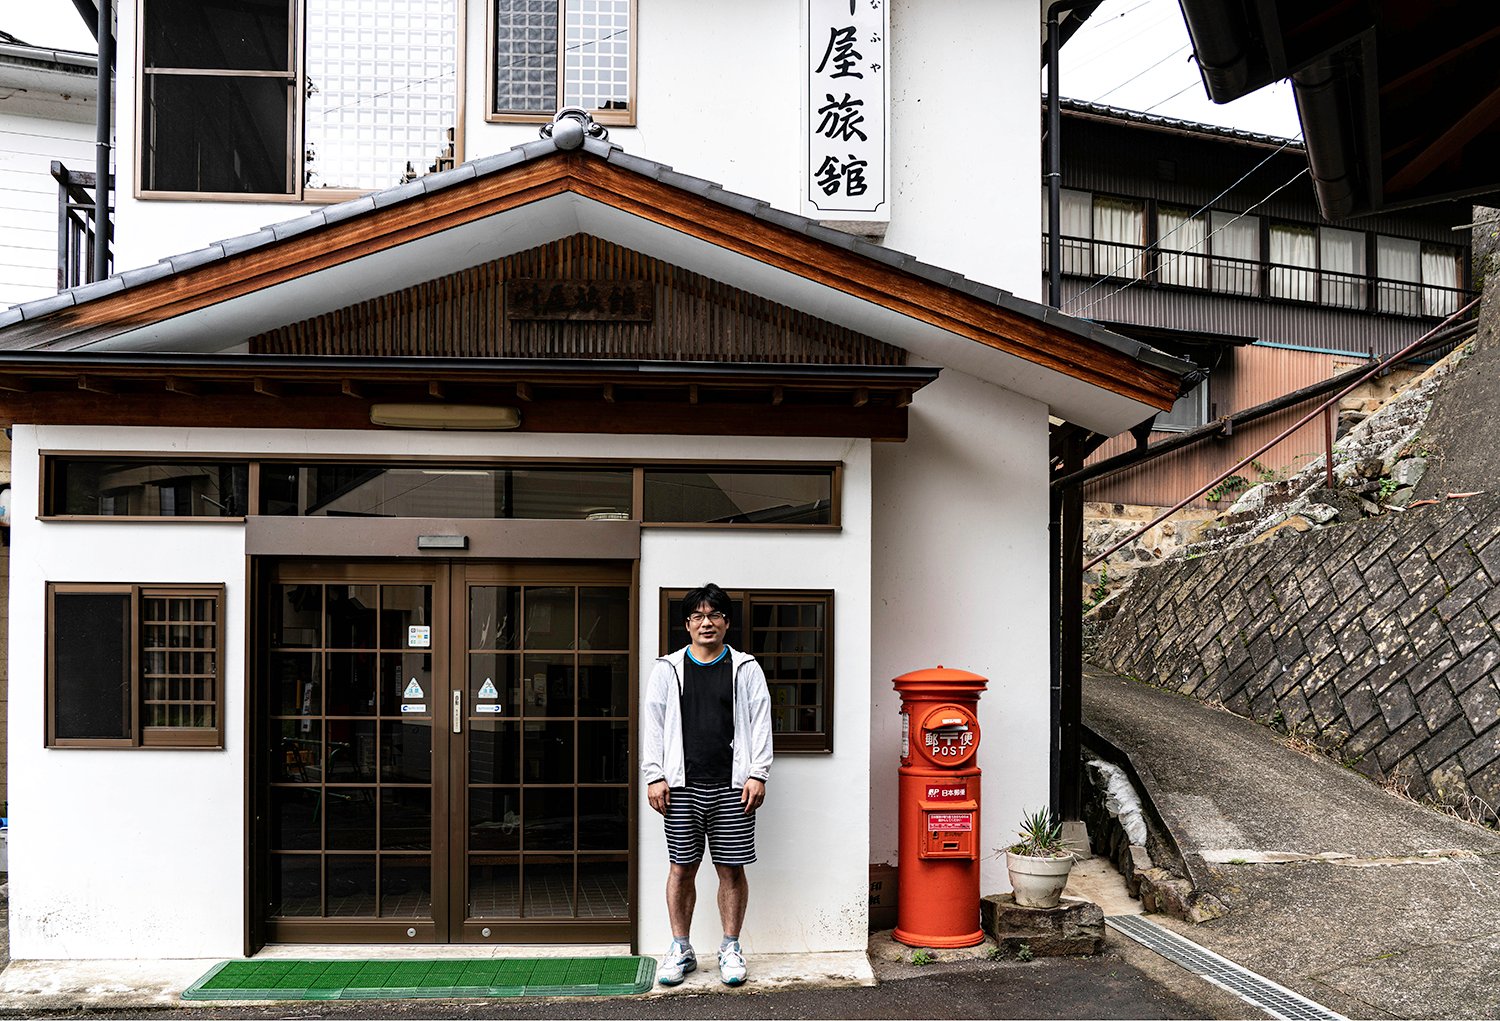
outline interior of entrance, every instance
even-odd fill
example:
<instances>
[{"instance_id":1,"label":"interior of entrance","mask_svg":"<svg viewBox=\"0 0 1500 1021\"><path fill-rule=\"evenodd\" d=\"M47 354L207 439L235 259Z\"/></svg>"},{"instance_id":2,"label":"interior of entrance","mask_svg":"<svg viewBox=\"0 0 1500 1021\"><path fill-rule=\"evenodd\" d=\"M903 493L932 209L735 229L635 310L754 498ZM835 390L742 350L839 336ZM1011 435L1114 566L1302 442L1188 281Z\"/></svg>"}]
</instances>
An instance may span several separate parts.
<instances>
[{"instance_id":1,"label":"interior of entrance","mask_svg":"<svg viewBox=\"0 0 1500 1021\"><path fill-rule=\"evenodd\" d=\"M257 685L255 919L265 942L630 942L634 914L632 756L635 624L630 564L473 563L462 561L335 563L285 560L262 567Z\"/></svg>"}]
</instances>

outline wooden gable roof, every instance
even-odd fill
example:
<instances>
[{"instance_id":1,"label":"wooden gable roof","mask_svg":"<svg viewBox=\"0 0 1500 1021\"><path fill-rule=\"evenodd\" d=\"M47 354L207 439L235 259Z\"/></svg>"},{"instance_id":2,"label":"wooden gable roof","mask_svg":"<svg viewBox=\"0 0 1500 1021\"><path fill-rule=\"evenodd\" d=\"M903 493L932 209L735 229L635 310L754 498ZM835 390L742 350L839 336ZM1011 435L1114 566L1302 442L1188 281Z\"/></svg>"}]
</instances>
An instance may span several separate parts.
<instances>
[{"instance_id":1,"label":"wooden gable roof","mask_svg":"<svg viewBox=\"0 0 1500 1021\"><path fill-rule=\"evenodd\" d=\"M601 237L724 282L1043 401L1057 415L1112 433L1174 403L1188 365L1140 343L995 289L623 152L597 137L564 143L547 138L400 186L0 313L0 349L28 362L80 351L224 353L290 322L311 318L583 232Z\"/></svg>"}]
</instances>

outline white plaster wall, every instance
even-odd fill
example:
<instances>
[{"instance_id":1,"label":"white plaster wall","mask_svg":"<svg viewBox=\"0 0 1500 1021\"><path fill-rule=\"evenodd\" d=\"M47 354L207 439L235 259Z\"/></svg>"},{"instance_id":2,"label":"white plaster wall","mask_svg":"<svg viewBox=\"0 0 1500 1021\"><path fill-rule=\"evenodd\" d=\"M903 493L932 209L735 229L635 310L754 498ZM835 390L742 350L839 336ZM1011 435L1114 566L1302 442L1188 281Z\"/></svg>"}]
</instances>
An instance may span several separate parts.
<instances>
[{"instance_id":1,"label":"white plaster wall","mask_svg":"<svg viewBox=\"0 0 1500 1021\"><path fill-rule=\"evenodd\" d=\"M58 186L50 173L50 162L57 159L72 170L93 173L95 164L91 108L80 105L80 121L14 115L0 109L0 308L49 296L57 292L57 264Z\"/></svg>"},{"instance_id":2,"label":"white plaster wall","mask_svg":"<svg viewBox=\"0 0 1500 1021\"><path fill-rule=\"evenodd\" d=\"M1022 809L1046 806L1049 796L1049 679L1047 413L1045 406L949 369L914 397L907 443L875 445L872 560L871 862L897 862L897 786L900 742L899 705L890 679L913 670L941 665L971 671L990 679L978 707L982 734L977 763L983 771L983 806L980 837L983 894L1009 890L1004 864L992 852L1011 843Z\"/></svg>"},{"instance_id":3,"label":"white plaster wall","mask_svg":"<svg viewBox=\"0 0 1500 1021\"><path fill-rule=\"evenodd\" d=\"M892 0L891 221L885 244L1029 298L1039 295L1039 118L1036 87L1040 41L1038 0ZM611 140L629 151L791 211L800 212L804 63L801 0L760 0L745 4L703 3L698 0L638 0L638 125L610 128ZM205 202L134 198L136 167L134 133L119 131L117 267L131 268L303 214L317 206L290 202ZM492 154L536 138L538 125L485 123L487 0L468 0L464 159ZM136 73L131 61L120 61L117 108L124 124L133 119ZM120 8L119 53L135 53L135 4Z\"/></svg>"},{"instance_id":4,"label":"white plaster wall","mask_svg":"<svg viewBox=\"0 0 1500 1021\"><path fill-rule=\"evenodd\" d=\"M1040 0L896 0L891 11L893 217L883 243L922 260L1034 300L1040 298L1039 243L1041 227L1037 194L1040 171L1040 119L1036 85L1040 62Z\"/></svg>"},{"instance_id":5,"label":"white plaster wall","mask_svg":"<svg viewBox=\"0 0 1500 1021\"><path fill-rule=\"evenodd\" d=\"M747 948L759 953L860 948L865 944L868 805L862 782L869 759L870 445L866 440L589 436L16 426L11 590L10 696L11 952L16 959L236 956L243 944L245 622L243 529L236 525L45 524L36 520L38 450L157 450L179 454L219 452L456 456L843 460L843 530L832 534L647 529L642 538L640 645L644 670L657 652L659 588L716 581L724 586L818 588L835 590L836 752L830 756L782 756L776 763L759 826L760 862L751 868L752 904L744 933ZM46 581L223 581L227 586L225 666L226 749L222 751L66 750L43 747L45 587ZM640 935L645 945L669 938L663 899L666 859L661 828L640 790ZM713 871L705 869L696 938L706 946L717 945ZM806 853L806 837L814 832L838 836L815 856Z\"/></svg>"},{"instance_id":6,"label":"white plaster wall","mask_svg":"<svg viewBox=\"0 0 1500 1021\"><path fill-rule=\"evenodd\" d=\"M648 530L643 537L640 648L656 650L660 631L660 589L714 582L726 588L813 588L834 590L834 750L831 755L781 754L774 761L765 804L757 815L757 862L746 869L752 891L742 938L748 954L863 950L867 942L868 896L868 803L863 779L869 759L870 571L870 443L863 441L843 447L837 456L845 462L841 533L831 535ZM640 936L642 953L659 952L671 938L664 893L669 861L660 818L640 792ZM694 945L711 954L722 936L716 905L717 877L707 857L698 874L698 905L691 934Z\"/></svg>"},{"instance_id":7,"label":"white plaster wall","mask_svg":"<svg viewBox=\"0 0 1500 1021\"><path fill-rule=\"evenodd\" d=\"M9 660L10 938L14 959L236 956L243 948L244 775L243 658L233 637L245 632L243 529L235 525L182 527L118 524L44 524L37 521L38 449L52 438L45 429L17 425L13 432L13 501ZM149 750L49 749L44 747L45 585L50 582L226 582L225 746L223 750ZM110 430L92 430L92 446L109 438Z\"/></svg>"}]
</instances>

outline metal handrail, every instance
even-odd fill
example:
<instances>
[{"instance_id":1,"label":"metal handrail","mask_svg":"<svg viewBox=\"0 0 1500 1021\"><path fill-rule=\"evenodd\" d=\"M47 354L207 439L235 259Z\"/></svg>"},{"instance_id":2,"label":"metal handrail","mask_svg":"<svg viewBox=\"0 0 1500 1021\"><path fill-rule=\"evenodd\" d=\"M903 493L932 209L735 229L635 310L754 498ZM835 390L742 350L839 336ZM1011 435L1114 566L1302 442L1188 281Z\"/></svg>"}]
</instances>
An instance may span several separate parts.
<instances>
[{"instance_id":1,"label":"metal handrail","mask_svg":"<svg viewBox=\"0 0 1500 1021\"><path fill-rule=\"evenodd\" d=\"M1085 563L1082 570L1088 570L1184 508L1195 499L1212 489L1331 408L1360 385L1404 360L1431 340L1434 336L1478 305L1480 300L1477 296L1402 350L1378 362L1336 393L1317 406L1292 425L1166 511ZM1330 473L1332 468L1330 455L1328 466Z\"/></svg>"}]
</instances>

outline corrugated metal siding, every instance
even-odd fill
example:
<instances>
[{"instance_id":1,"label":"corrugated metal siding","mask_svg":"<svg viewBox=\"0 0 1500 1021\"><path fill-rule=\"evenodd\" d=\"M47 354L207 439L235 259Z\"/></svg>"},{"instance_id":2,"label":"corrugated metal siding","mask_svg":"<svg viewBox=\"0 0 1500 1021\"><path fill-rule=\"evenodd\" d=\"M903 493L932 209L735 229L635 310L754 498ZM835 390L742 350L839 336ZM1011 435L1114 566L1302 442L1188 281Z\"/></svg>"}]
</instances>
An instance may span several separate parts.
<instances>
[{"instance_id":1,"label":"corrugated metal siding","mask_svg":"<svg viewBox=\"0 0 1500 1021\"><path fill-rule=\"evenodd\" d=\"M1368 352L1372 347L1377 355L1395 353L1431 329L1437 320L1339 310L1289 302L1236 297L1208 292L1154 287L1142 282L1124 289L1125 280L1108 280L1084 294L1093 282L1082 278L1064 278L1062 283L1063 309L1089 319L1166 327L1215 335L1253 338L1259 341L1341 351Z\"/></svg>"},{"instance_id":2,"label":"corrugated metal siding","mask_svg":"<svg viewBox=\"0 0 1500 1021\"><path fill-rule=\"evenodd\" d=\"M842 326L819 319L592 236L580 234L263 334L248 341L251 353L278 354L443 355L499 357L577 357L884 365L905 365L905 352ZM652 322L510 320L504 306L505 281L532 278L648 281L654 286L655 312Z\"/></svg>"},{"instance_id":3,"label":"corrugated metal siding","mask_svg":"<svg viewBox=\"0 0 1500 1021\"><path fill-rule=\"evenodd\" d=\"M1318 402L1314 401L1238 428L1231 438L1207 440L1085 486L1086 501L1170 506L1205 485L1311 410ZM1228 408L1245 409L1365 363L1354 359L1255 346L1236 349L1231 359L1213 375L1210 385L1211 416L1223 415ZM1256 464L1237 472L1251 482L1259 482L1262 470L1284 474L1298 471L1324 452L1324 429L1321 416L1256 459ZM1134 440L1128 434L1114 438L1089 459L1092 463L1133 448ZM1232 492L1216 503L1201 497L1190 506L1227 508L1238 495ZM1153 443L1170 434L1152 433Z\"/></svg>"}]
</instances>

